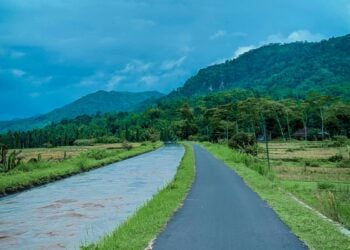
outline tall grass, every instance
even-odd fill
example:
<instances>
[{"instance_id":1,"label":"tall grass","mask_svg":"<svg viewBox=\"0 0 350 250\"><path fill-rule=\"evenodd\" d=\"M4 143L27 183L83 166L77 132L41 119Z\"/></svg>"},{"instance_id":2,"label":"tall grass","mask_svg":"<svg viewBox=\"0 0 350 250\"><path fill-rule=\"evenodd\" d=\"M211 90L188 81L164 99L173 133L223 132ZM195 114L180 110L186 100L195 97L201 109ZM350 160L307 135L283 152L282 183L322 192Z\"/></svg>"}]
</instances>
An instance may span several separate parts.
<instances>
[{"instance_id":1,"label":"tall grass","mask_svg":"<svg viewBox=\"0 0 350 250\"><path fill-rule=\"evenodd\" d=\"M272 169L273 168L269 168L265 160L260 159L251 155L234 150L231 150L230 154L227 156L231 159L230 160L236 163L243 163L246 167L251 169L263 176L265 176L272 181L275 177L274 173ZM215 144L212 144L205 142L202 144L205 146L215 147ZM221 145L217 145L217 147L222 147Z\"/></svg>"}]
</instances>

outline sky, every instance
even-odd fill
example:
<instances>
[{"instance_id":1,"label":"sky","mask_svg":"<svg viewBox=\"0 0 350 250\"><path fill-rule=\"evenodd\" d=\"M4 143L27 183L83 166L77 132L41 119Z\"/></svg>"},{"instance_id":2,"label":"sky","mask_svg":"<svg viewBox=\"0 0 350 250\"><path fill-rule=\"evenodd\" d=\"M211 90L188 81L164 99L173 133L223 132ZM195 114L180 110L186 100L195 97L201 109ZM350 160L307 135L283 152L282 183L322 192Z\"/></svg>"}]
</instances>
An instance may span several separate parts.
<instances>
[{"instance_id":1,"label":"sky","mask_svg":"<svg viewBox=\"0 0 350 250\"><path fill-rule=\"evenodd\" d=\"M203 0L88 0L81 1L71 0L0 0L0 120L22 118L45 113L55 108L60 107L84 95L100 90L130 91L134 92L155 90L166 93L179 87L201 68L235 58L247 51L269 43L287 43L297 41L316 41L350 33L350 0L292 0L247 0L243 1Z\"/></svg>"}]
</instances>

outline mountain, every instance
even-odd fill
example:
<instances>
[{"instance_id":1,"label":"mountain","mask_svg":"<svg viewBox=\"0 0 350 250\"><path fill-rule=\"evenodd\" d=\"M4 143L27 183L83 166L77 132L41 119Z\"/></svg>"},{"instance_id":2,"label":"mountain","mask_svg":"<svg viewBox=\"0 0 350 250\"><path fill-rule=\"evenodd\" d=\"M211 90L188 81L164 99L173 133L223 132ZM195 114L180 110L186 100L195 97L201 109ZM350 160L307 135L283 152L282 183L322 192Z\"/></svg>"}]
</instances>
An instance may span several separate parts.
<instances>
[{"instance_id":1,"label":"mountain","mask_svg":"<svg viewBox=\"0 0 350 250\"><path fill-rule=\"evenodd\" d=\"M212 92L236 88L254 89L258 91L267 93L275 97L282 97L291 96L298 97L303 96L310 91L318 91L327 94L344 97L349 99L350 95L350 35L339 37L312 43L308 42L298 42L286 44L271 44L250 51L233 60L229 60L224 63L215 65L202 69L194 76L190 78L185 82L184 86L170 93L169 97L189 97L195 95L201 95Z\"/></svg>"},{"instance_id":2,"label":"mountain","mask_svg":"<svg viewBox=\"0 0 350 250\"><path fill-rule=\"evenodd\" d=\"M18 119L10 121L0 121L0 132L5 132L9 130L29 130L35 128L42 127L53 122L57 122L66 119L74 118L81 115L93 115L99 112L102 113L123 111L128 112L136 110L142 105L163 96L163 94L155 91L132 93L134 92L99 91L87 95L69 104L45 114L25 119Z\"/></svg>"}]
</instances>

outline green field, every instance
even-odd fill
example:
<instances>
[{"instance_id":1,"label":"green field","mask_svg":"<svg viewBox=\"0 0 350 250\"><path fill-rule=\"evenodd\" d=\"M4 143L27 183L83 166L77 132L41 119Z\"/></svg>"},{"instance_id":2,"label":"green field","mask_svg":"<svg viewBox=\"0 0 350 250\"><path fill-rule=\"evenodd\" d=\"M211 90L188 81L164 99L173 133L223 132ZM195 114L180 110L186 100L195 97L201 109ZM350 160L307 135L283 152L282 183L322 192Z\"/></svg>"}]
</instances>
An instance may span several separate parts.
<instances>
[{"instance_id":1,"label":"green field","mask_svg":"<svg viewBox=\"0 0 350 250\"><path fill-rule=\"evenodd\" d=\"M270 155L273 169L282 187L289 191L299 199L311 206L328 217L344 225L345 227L350 228L350 159L349 161L350 152L349 146L336 147L329 141L322 142L320 141L307 142L303 141L295 141L293 142L274 142L270 143ZM264 151L259 154L260 159L265 159Z\"/></svg>"},{"instance_id":2,"label":"green field","mask_svg":"<svg viewBox=\"0 0 350 250\"><path fill-rule=\"evenodd\" d=\"M126 145L120 144L99 144L92 146L79 146L61 147L46 149L47 148L29 149L24 149L19 156L24 155L21 163L13 169L7 172L0 172L0 195L4 195L27 189L31 187L43 184L69 176L96 168L153 150L164 144L160 142L152 143L147 141L143 143L135 143Z\"/></svg>"}]
</instances>

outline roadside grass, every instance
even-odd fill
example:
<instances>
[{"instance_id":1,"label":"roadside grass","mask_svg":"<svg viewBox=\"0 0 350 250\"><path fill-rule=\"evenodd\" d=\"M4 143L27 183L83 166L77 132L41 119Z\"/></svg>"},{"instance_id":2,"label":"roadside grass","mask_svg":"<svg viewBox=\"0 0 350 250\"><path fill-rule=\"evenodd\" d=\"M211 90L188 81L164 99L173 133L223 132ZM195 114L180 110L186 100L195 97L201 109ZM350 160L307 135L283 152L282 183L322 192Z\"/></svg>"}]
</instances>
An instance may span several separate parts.
<instances>
[{"instance_id":1,"label":"roadside grass","mask_svg":"<svg viewBox=\"0 0 350 250\"><path fill-rule=\"evenodd\" d=\"M0 173L0 197L12 193L13 193L39 185L47 183L86 171L128 158L147 152L151 151L163 145L163 143L159 142L154 143L146 142L147 143L132 145L134 146L131 150L117 148L114 146L108 150L108 146L96 147L92 147L92 149L82 149L79 154L74 157L52 161L44 160L42 159L36 162L24 162L11 171L4 173ZM53 151L62 153L65 149L56 149ZM30 152L37 152L35 149L31 149ZM79 151L80 147L78 149L74 149L74 151ZM39 149L40 152L43 149Z\"/></svg>"},{"instance_id":2,"label":"roadside grass","mask_svg":"<svg viewBox=\"0 0 350 250\"><path fill-rule=\"evenodd\" d=\"M82 249L92 249L99 250L104 249L108 250L121 249L145 249L154 238L159 234L176 210L181 206L194 179L195 174L194 157L192 146L185 144L185 153L177 170L176 175L173 180L150 200L143 205L138 211L112 233L101 239L98 243L87 246L82 246Z\"/></svg>"},{"instance_id":3,"label":"roadside grass","mask_svg":"<svg viewBox=\"0 0 350 250\"><path fill-rule=\"evenodd\" d=\"M311 249L350 249L350 237L344 235L335 226L321 218L312 211L302 206L293 199L278 179L269 179L250 168L242 161L242 154L234 151L225 146L216 144L202 143L202 145L216 157L222 160L231 168L236 171L253 190L273 208L278 215L303 242Z\"/></svg>"}]
</instances>

